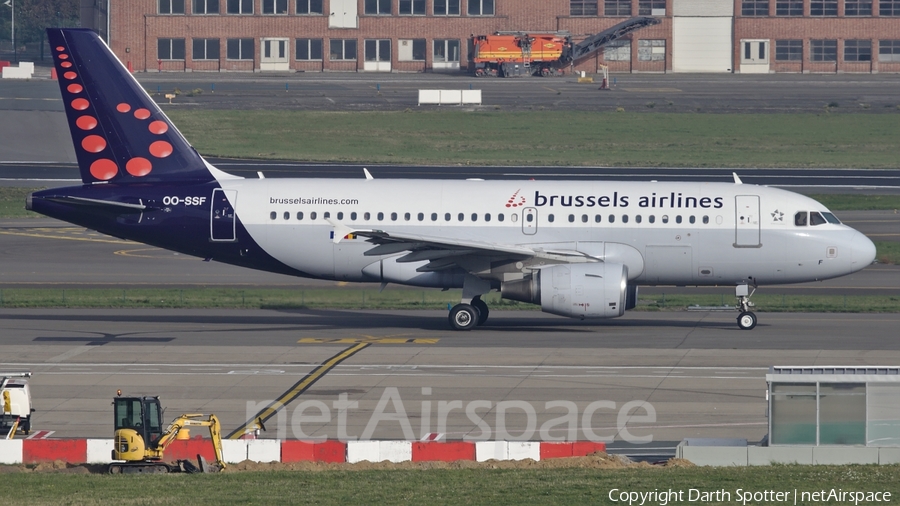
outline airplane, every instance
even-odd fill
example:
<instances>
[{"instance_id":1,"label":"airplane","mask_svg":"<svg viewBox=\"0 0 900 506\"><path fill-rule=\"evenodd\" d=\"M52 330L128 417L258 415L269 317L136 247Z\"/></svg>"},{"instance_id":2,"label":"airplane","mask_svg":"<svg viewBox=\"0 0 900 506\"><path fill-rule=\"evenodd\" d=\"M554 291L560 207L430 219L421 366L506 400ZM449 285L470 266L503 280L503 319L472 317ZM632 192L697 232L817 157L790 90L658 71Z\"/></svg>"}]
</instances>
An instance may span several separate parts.
<instances>
[{"instance_id":1,"label":"airplane","mask_svg":"<svg viewBox=\"0 0 900 506\"><path fill-rule=\"evenodd\" d=\"M448 313L450 328L468 331L486 322L490 310L481 297L495 289L506 299L538 304L544 312L575 318L614 318L635 307L639 285L735 286L738 328L749 331L758 323L749 301L758 286L825 280L859 271L874 261L875 245L861 233L841 223L826 207L811 198L780 189L743 183L736 174L733 183L579 181L519 181L374 179L367 170L360 179L245 179L215 168L197 152L97 35L87 29L48 29L49 40L83 184L34 192L26 200L27 209L107 234L210 260L293 276L352 282L374 282L462 290L461 300Z\"/></svg>"}]
</instances>

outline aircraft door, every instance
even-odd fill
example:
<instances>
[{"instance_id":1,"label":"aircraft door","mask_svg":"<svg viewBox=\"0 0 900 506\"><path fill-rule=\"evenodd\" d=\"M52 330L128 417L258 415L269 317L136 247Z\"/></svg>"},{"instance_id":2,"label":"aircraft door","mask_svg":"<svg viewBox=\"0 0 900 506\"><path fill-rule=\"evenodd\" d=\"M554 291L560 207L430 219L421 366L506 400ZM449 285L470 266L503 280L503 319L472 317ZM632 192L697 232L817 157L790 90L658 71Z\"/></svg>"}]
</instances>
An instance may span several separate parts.
<instances>
[{"instance_id":1,"label":"aircraft door","mask_svg":"<svg viewBox=\"0 0 900 506\"><path fill-rule=\"evenodd\" d=\"M735 221L736 231L734 247L760 247L760 229L759 206L759 196L751 195L739 195L735 197Z\"/></svg>"},{"instance_id":2,"label":"aircraft door","mask_svg":"<svg viewBox=\"0 0 900 506\"><path fill-rule=\"evenodd\" d=\"M211 240L217 242L235 241L236 237L235 228L236 224L235 219L235 209L237 194L236 190L215 189L212 194L211 209Z\"/></svg>"},{"instance_id":3,"label":"aircraft door","mask_svg":"<svg viewBox=\"0 0 900 506\"><path fill-rule=\"evenodd\" d=\"M538 214L536 208L530 207L522 209L522 229L524 234L529 235L535 235L537 231L538 220Z\"/></svg>"}]
</instances>

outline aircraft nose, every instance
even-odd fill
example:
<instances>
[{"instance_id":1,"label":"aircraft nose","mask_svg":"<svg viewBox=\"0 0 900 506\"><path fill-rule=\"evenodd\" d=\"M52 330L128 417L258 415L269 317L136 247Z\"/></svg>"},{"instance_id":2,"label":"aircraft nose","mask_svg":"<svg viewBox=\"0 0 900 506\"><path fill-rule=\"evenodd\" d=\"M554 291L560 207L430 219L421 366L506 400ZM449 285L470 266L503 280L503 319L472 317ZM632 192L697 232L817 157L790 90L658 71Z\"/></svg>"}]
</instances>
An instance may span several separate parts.
<instances>
[{"instance_id":1,"label":"aircraft nose","mask_svg":"<svg viewBox=\"0 0 900 506\"><path fill-rule=\"evenodd\" d=\"M851 238L851 261L854 269L859 270L871 264L874 260L876 256L876 248L873 242L868 237L857 231Z\"/></svg>"}]
</instances>

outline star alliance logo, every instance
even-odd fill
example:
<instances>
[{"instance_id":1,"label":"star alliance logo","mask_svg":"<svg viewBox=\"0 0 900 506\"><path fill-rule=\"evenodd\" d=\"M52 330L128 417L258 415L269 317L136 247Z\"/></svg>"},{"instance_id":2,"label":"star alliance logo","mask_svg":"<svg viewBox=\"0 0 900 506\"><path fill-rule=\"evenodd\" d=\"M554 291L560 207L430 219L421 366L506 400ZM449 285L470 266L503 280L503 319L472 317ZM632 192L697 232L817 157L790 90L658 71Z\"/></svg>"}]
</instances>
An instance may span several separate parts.
<instances>
[{"instance_id":1,"label":"star alliance logo","mask_svg":"<svg viewBox=\"0 0 900 506\"><path fill-rule=\"evenodd\" d=\"M774 222L783 222L783 219L784 213L776 209L775 211L771 213Z\"/></svg>"}]
</instances>

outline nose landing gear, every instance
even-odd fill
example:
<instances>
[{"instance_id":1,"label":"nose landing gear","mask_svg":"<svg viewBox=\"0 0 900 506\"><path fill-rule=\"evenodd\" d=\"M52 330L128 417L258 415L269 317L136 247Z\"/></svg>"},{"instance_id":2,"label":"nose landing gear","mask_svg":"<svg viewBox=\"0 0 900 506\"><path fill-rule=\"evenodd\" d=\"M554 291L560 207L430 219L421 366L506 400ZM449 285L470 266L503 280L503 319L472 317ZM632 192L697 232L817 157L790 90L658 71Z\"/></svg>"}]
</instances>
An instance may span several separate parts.
<instances>
[{"instance_id":1,"label":"nose landing gear","mask_svg":"<svg viewBox=\"0 0 900 506\"><path fill-rule=\"evenodd\" d=\"M737 308L740 312L737 321L738 327L742 330L752 330L757 324L757 316L749 309L753 306L749 299L755 293L756 285L751 292L747 284L741 284L736 286L736 297L740 300Z\"/></svg>"}]
</instances>

